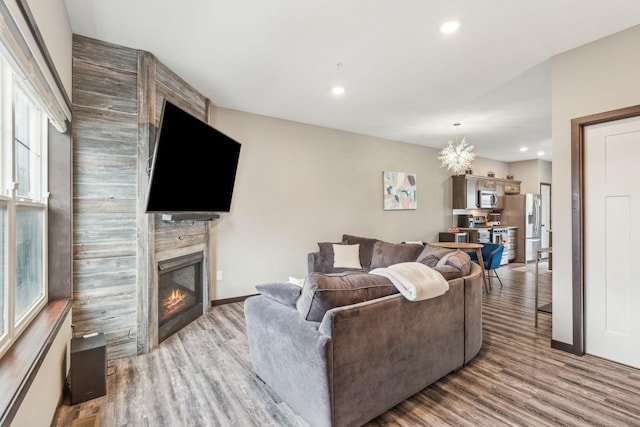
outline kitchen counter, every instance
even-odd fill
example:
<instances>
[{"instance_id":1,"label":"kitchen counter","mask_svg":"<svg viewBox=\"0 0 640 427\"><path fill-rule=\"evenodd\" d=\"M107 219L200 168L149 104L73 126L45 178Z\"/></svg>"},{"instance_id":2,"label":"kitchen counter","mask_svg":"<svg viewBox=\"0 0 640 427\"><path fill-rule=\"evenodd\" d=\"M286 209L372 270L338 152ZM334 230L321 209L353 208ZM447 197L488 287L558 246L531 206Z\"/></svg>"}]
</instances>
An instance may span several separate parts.
<instances>
[{"instance_id":1,"label":"kitchen counter","mask_svg":"<svg viewBox=\"0 0 640 427\"><path fill-rule=\"evenodd\" d=\"M504 225L489 226L481 225L474 227L456 227L460 232L464 232L468 233L468 242L473 243L478 243L480 239L478 234L481 230L486 232L496 228L511 230L516 230L519 228L516 226ZM508 240L506 246L508 259L511 260L515 258L515 238Z\"/></svg>"},{"instance_id":2,"label":"kitchen counter","mask_svg":"<svg viewBox=\"0 0 640 427\"><path fill-rule=\"evenodd\" d=\"M487 226L483 225L482 226L470 227L454 227L457 228L461 231L469 231L483 229L490 229L495 227L498 228L517 229L518 227L517 226L499 225L494 226L490 225Z\"/></svg>"}]
</instances>

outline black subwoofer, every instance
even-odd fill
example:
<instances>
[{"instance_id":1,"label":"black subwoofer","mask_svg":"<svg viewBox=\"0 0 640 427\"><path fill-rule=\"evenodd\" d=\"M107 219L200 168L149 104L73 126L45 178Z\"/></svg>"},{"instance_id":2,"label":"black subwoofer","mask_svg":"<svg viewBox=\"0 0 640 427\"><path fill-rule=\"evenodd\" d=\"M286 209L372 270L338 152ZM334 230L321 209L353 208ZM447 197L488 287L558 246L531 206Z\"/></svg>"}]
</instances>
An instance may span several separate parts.
<instances>
[{"instance_id":1,"label":"black subwoofer","mask_svg":"<svg viewBox=\"0 0 640 427\"><path fill-rule=\"evenodd\" d=\"M69 383L70 393L70 404L74 405L106 394L106 378L107 374L106 353L106 341L103 332L98 334L75 338L71 339L70 360L70 379Z\"/></svg>"}]
</instances>

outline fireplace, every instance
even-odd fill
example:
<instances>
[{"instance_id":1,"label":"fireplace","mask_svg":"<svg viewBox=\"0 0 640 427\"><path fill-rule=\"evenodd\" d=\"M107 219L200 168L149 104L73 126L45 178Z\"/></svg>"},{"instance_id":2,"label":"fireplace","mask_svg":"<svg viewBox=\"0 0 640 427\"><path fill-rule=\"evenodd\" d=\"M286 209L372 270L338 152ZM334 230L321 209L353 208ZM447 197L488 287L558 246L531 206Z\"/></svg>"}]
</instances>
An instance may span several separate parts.
<instances>
[{"instance_id":1,"label":"fireplace","mask_svg":"<svg viewBox=\"0 0 640 427\"><path fill-rule=\"evenodd\" d=\"M199 252L193 254L182 256L158 262L158 344L203 314L203 254Z\"/></svg>"}]
</instances>

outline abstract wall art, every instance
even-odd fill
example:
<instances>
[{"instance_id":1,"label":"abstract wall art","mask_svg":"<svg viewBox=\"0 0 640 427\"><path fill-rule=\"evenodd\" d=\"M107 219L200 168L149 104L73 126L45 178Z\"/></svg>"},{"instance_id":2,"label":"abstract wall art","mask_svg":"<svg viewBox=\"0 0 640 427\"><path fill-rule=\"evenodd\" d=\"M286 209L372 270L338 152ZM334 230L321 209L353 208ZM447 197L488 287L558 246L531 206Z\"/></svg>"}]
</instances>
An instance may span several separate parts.
<instances>
[{"instance_id":1,"label":"abstract wall art","mask_svg":"<svg viewBox=\"0 0 640 427\"><path fill-rule=\"evenodd\" d=\"M383 171L383 204L384 210L394 210L417 209L417 200L416 177L416 173L397 172Z\"/></svg>"}]
</instances>

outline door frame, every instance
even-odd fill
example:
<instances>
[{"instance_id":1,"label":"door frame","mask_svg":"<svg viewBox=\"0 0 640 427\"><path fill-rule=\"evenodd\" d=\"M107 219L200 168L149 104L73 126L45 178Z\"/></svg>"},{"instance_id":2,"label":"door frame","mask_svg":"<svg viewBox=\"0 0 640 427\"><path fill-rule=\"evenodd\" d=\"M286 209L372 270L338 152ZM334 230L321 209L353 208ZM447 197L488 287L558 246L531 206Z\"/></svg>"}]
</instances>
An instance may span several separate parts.
<instances>
[{"instance_id":1,"label":"door frame","mask_svg":"<svg viewBox=\"0 0 640 427\"><path fill-rule=\"evenodd\" d=\"M584 313L584 235L585 219L583 214L585 189L584 184L584 130L586 126L640 116L640 105L629 107L572 119L571 124L571 206L572 210L571 219L572 247L571 255L572 269L572 297L573 345L553 340L551 346L580 356L585 354L584 335L585 324Z\"/></svg>"},{"instance_id":2,"label":"door frame","mask_svg":"<svg viewBox=\"0 0 640 427\"><path fill-rule=\"evenodd\" d=\"M552 219L552 184L547 182L540 182L539 189L540 196L542 204L542 200L543 194L542 187L548 187L549 191L548 210L549 214L549 218L548 224L545 225L547 230L552 230L551 217ZM550 236L548 240L549 242L549 247L552 247L552 240ZM550 258L552 254L548 253L548 258ZM540 254L542 259L544 254ZM542 212L541 214L541 221L542 219ZM542 242L542 237L541 240Z\"/></svg>"}]
</instances>

